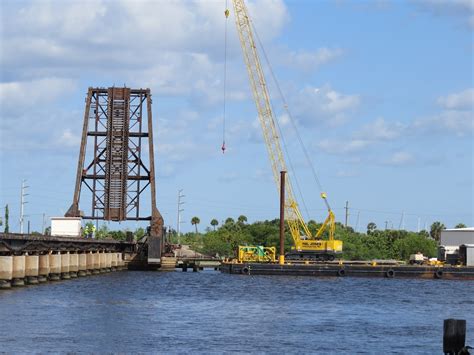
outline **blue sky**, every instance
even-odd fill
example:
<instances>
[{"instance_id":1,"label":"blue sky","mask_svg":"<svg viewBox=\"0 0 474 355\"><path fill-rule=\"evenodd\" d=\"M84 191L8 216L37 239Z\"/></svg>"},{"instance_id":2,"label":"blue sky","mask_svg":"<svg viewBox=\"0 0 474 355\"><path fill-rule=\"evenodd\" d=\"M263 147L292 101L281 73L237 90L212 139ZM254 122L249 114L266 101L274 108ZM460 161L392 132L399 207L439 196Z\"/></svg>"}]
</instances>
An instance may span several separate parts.
<instances>
[{"instance_id":1,"label":"blue sky","mask_svg":"<svg viewBox=\"0 0 474 355\"><path fill-rule=\"evenodd\" d=\"M10 205L10 229L18 231L20 185L23 178L29 184L26 211L33 230L41 230L43 212L47 217L63 215L72 201L85 95L88 87L129 86L134 88L147 87L152 89L157 178L157 202L166 224L176 228L177 189L185 193L182 231L192 231L191 217L199 216L202 230L211 220L246 215L250 221L277 218L278 199L247 78L232 13L228 23L228 76L226 134L227 153L221 154L224 62L224 1L2 1L0 112L0 211L3 216L5 203ZM473 185L473 54L474 4L471 0L365 1L261 1L249 1L249 10L314 165L338 220L343 221L345 200L350 204L349 224L362 231L371 220L379 226L416 230L439 220L450 228L459 222L474 226ZM304 198L300 203L304 217L321 221L325 216L324 205L274 86L268 77L274 106ZM135 228L136 223L109 226Z\"/></svg>"}]
</instances>

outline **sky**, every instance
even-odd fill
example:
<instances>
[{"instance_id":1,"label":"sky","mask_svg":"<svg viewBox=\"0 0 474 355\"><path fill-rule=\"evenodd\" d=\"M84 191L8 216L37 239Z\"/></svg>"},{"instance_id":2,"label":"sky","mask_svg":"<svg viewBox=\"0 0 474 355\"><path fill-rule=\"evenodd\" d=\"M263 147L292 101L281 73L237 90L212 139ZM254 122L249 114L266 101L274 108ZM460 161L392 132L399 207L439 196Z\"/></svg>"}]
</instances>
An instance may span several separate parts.
<instances>
[{"instance_id":1,"label":"sky","mask_svg":"<svg viewBox=\"0 0 474 355\"><path fill-rule=\"evenodd\" d=\"M11 232L19 232L21 180L26 179L25 221L30 221L32 230L40 231L51 216L63 216L72 201L87 87L127 86L133 88L150 88L153 96L153 110L157 203L166 225L176 229L178 189L184 191L181 231L192 231L191 217L200 217L200 230L210 226L210 221L245 215L250 222L279 217L279 202L238 39L230 0L231 15L227 21L227 54L225 62L225 1L105 1L22 1L5 0L0 3L1 17L0 138L0 216L9 204ZM304 1L262 0L247 2L250 15L295 124L338 221L344 222L346 200L349 206L349 225L362 232L371 221L380 228L420 230L439 220L450 228L460 222L474 226L473 162L474 106L473 61L474 0L363 1L339 0ZM326 216L325 207L282 100L265 64L264 68L275 113L287 148L287 159L294 168L289 175L299 185L298 201L304 217L321 222ZM224 63L227 67L225 134L227 151L223 154ZM109 223L110 229L136 228L143 223Z\"/></svg>"}]
</instances>

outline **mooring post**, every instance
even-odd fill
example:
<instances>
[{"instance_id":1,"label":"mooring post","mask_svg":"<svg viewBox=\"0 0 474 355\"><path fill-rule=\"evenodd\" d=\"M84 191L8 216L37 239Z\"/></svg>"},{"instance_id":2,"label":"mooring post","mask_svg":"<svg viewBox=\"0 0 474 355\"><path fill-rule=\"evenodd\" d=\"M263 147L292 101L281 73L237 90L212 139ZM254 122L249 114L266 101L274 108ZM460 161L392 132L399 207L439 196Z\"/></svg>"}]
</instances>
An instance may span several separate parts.
<instances>
[{"instance_id":1,"label":"mooring post","mask_svg":"<svg viewBox=\"0 0 474 355\"><path fill-rule=\"evenodd\" d=\"M466 320L452 319L444 319L443 345L443 350L444 354L457 354L465 347L466 327Z\"/></svg>"},{"instance_id":2,"label":"mooring post","mask_svg":"<svg viewBox=\"0 0 474 355\"><path fill-rule=\"evenodd\" d=\"M280 231L279 229L280 237L280 248L279 263L280 265L284 265L285 261L284 250L284 222L285 200L285 175L286 171L281 171L280 174Z\"/></svg>"}]
</instances>

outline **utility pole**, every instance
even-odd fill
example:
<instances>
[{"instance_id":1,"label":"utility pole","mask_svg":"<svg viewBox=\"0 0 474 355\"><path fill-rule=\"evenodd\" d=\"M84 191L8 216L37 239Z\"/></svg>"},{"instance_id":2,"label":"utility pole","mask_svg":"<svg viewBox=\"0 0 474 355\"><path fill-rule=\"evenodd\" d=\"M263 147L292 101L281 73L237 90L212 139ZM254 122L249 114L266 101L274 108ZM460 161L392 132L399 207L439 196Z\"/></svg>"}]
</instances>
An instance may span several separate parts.
<instances>
[{"instance_id":1,"label":"utility pole","mask_svg":"<svg viewBox=\"0 0 474 355\"><path fill-rule=\"evenodd\" d=\"M42 230L41 234L44 235L45 231L45 213L43 213L42 218Z\"/></svg>"},{"instance_id":2,"label":"utility pole","mask_svg":"<svg viewBox=\"0 0 474 355\"><path fill-rule=\"evenodd\" d=\"M420 227L421 219L422 218L418 217L418 221L417 230L418 234L420 231Z\"/></svg>"},{"instance_id":3,"label":"utility pole","mask_svg":"<svg viewBox=\"0 0 474 355\"><path fill-rule=\"evenodd\" d=\"M399 228L397 229L402 230L404 229L404 211L402 211L401 219L399 224Z\"/></svg>"},{"instance_id":4,"label":"utility pole","mask_svg":"<svg viewBox=\"0 0 474 355\"><path fill-rule=\"evenodd\" d=\"M360 211L358 211L357 218L356 226L355 228L355 232L358 232L359 220L360 215Z\"/></svg>"},{"instance_id":5,"label":"utility pole","mask_svg":"<svg viewBox=\"0 0 474 355\"><path fill-rule=\"evenodd\" d=\"M178 192L177 214L177 230L178 244L180 244L180 232L181 216L181 212L185 210L180 207L186 202L180 200L186 195L182 194L182 191L184 190L180 189Z\"/></svg>"},{"instance_id":6,"label":"utility pole","mask_svg":"<svg viewBox=\"0 0 474 355\"><path fill-rule=\"evenodd\" d=\"M387 230L388 225L388 221L385 221L385 230Z\"/></svg>"},{"instance_id":7,"label":"utility pole","mask_svg":"<svg viewBox=\"0 0 474 355\"><path fill-rule=\"evenodd\" d=\"M24 206L27 202L25 201L25 197L30 194L28 194L27 195L26 190L29 186L25 185L26 181L24 178L22 181L21 191L20 202L20 234L23 234L24 214Z\"/></svg>"},{"instance_id":8,"label":"utility pole","mask_svg":"<svg viewBox=\"0 0 474 355\"><path fill-rule=\"evenodd\" d=\"M345 228L347 228L348 224L348 218L349 214L348 201L346 201L345 210Z\"/></svg>"}]
</instances>

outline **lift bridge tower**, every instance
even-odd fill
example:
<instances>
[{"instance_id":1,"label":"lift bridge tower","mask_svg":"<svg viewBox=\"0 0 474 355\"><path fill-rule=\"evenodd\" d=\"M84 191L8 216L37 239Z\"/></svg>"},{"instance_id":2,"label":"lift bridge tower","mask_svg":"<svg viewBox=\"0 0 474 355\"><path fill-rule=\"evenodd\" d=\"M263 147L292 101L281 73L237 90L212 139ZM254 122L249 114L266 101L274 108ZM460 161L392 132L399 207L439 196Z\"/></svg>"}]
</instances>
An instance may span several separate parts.
<instances>
[{"instance_id":1,"label":"lift bridge tower","mask_svg":"<svg viewBox=\"0 0 474 355\"><path fill-rule=\"evenodd\" d=\"M86 100L82 136L73 201L65 216L94 220L115 221L150 221L150 234L147 239L149 264L160 264L163 247L163 219L156 206L156 197L151 100L150 89L113 88L89 88ZM149 215L143 216L139 206L149 202ZM90 200L84 206L91 206L84 211L80 210L81 192L84 200ZM149 194L150 200L145 200L144 196Z\"/></svg>"}]
</instances>

